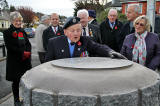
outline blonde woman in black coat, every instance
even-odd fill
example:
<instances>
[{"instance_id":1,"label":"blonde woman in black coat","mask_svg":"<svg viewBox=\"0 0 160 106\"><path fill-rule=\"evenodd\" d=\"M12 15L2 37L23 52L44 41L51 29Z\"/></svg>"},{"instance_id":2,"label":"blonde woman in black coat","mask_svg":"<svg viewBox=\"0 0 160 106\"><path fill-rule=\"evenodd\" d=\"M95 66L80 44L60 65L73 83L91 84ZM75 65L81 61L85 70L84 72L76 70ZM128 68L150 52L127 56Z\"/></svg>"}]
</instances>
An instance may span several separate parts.
<instances>
[{"instance_id":1,"label":"blonde woman in black coat","mask_svg":"<svg viewBox=\"0 0 160 106\"><path fill-rule=\"evenodd\" d=\"M11 12L10 17L11 23L10 27L6 30L5 29L3 36L4 34L4 39L7 50L6 73L6 79L9 81L13 82L12 84L12 88L14 99L14 105L17 106L21 106L21 103L19 99L19 84L21 77L25 72L31 68L31 45L28 39L27 40L27 35L25 31L21 28L23 19L20 13L16 11L15 12Z\"/></svg>"}]
</instances>

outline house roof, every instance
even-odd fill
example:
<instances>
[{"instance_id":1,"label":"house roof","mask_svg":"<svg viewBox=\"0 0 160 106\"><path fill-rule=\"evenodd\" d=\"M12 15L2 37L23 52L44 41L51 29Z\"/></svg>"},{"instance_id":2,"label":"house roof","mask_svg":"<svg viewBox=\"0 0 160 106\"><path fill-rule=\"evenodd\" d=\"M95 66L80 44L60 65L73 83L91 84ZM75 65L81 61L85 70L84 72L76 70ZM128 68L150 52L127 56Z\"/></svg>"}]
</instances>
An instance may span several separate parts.
<instances>
[{"instance_id":1,"label":"house roof","mask_svg":"<svg viewBox=\"0 0 160 106\"><path fill-rule=\"evenodd\" d=\"M121 7L121 3L120 2L118 3L111 4L111 7Z\"/></svg>"},{"instance_id":2,"label":"house roof","mask_svg":"<svg viewBox=\"0 0 160 106\"><path fill-rule=\"evenodd\" d=\"M115 2L113 5L112 2L107 2L109 3L106 3L104 7L106 8L109 7L121 7L121 3L119 2Z\"/></svg>"},{"instance_id":3,"label":"house roof","mask_svg":"<svg viewBox=\"0 0 160 106\"><path fill-rule=\"evenodd\" d=\"M10 21L10 16L8 11L1 11L0 18L0 20L5 20Z\"/></svg>"},{"instance_id":4,"label":"house roof","mask_svg":"<svg viewBox=\"0 0 160 106\"><path fill-rule=\"evenodd\" d=\"M137 2L146 1L148 0L120 0L121 3L125 3L132 2ZM160 1L160 0L156 0L156 1Z\"/></svg>"}]
</instances>

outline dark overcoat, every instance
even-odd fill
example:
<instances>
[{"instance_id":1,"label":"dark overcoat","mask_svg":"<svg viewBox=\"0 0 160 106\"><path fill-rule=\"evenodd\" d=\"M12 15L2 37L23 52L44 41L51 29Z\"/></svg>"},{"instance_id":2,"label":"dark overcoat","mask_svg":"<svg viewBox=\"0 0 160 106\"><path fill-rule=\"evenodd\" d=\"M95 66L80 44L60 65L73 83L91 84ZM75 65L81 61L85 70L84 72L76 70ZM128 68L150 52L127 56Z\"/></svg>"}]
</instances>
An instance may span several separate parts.
<instances>
[{"instance_id":1,"label":"dark overcoat","mask_svg":"<svg viewBox=\"0 0 160 106\"><path fill-rule=\"evenodd\" d=\"M135 32L135 28L133 26L132 30L130 26L130 21L129 21L125 23L122 28L119 36L120 36L119 45L120 50L121 50L123 43L124 40L126 36L130 34Z\"/></svg>"},{"instance_id":2,"label":"dark overcoat","mask_svg":"<svg viewBox=\"0 0 160 106\"><path fill-rule=\"evenodd\" d=\"M159 64L160 66L160 41L157 35L158 34L156 34L149 32L148 33L145 39L146 45L146 49L147 53L145 66L151 69L155 70L158 66ZM132 54L133 48L135 44L136 40L135 33L133 33L127 36L126 37L123 44L121 51L121 54L128 58L130 60L132 60Z\"/></svg>"},{"instance_id":3,"label":"dark overcoat","mask_svg":"<svg viewBox=\"0 0 160 106\"><path fill-rule=\"evenodd\" d=\"M98 43L102 43L101 37L100 30L98 26L92 24L88 24L89 34L89 35L93 41L97 42Z\"/></svg>"},{"instance_id":4,"label":"dark overcoat","mask_svg":"<svg viewBox=\"0 0 160 106\"><path fill-rule=\"evenodd\" d=\"M58 26L58 29L56 33L53 31L52 26L49 26L48 28L43 31L42 39L43 41L43 46L46 52L47 50L48 40L51 38L59 36L64 35L64 32L62 27L60 26Z\"/></svg>"},{"instance_id":5,"label":"dark overcoat","mask_svg":"<svg viewBox=\"0 0 160 106\"><path fill-rule=\"evenodd\" d=\"M99 26L99 25L96 19L95 19L89 24L92 24L98 26Z\"/></svg>"},{"instance_id":6,"label":"dark overcoat","mask_svg":"<svg viewBox=\"0 0 160 106\"><path fill-rule=\"evenodd\" d=\"M16 80L21 78L21 77L25 72L31 68L31 58L29 58L25 60L23 60L23 55L25 50L26 51L31 52L31 45L27 37L27 36L26 32L22 29L20 28L16 28L12 25L6 30L5 30L3 34L4 38L5 45L7 49L7 53L6 68L6 79L10 81Z\"/></svg>"},{"instance_id":7,"label":"dark overcoat","mask_svg":"<svg viewBox=\"0 0 160 106\"><path fill-rule=\"evenodd\" d=\"M83 57L86 52L88 52L88 56L97 55L103 57L108 57L108 52L112 50L108 47L109 46L99 44L94 42L90 37L86 36L81 36L79 42L75 44L75 46L73 54L72 58L73 57ZM68 41L66 36L58 36L60 37L53 38L49 40L48 49L45 60L48 61L54 60L56 59L71 58L70 53Z\"/></svg>"},{"instance_id":8,"label":"dark overcoat","mask_svg":"<svg viewBox=\"0 0 160 106\"><path fill-rule=\"evenodd\" d=\"M118 52L120 52L119 44L120 40L121 39L119 35L121 31L121 29L123 25L120 21L116 20L115 23L114 27L112 28L114 29L111 28L109 23L109 19L108 18L100 24L100 30L101 34L102 44L106 44L107 45L112 49Z\"/></svg>"}]
</instances>

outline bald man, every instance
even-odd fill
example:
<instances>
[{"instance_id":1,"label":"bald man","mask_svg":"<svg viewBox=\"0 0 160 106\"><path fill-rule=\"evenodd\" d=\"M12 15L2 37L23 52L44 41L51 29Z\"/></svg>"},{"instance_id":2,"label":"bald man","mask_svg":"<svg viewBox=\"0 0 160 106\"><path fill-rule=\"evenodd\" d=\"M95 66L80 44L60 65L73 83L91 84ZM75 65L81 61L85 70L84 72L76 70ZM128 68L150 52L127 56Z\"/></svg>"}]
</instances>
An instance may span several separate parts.
<instances>
[{"instance_id":1,"label":"bald man","mask_svg":"<svg viewBox=\"0 0 160 106\"><path fill-rule=\"evenodd\" d=\"M123 25L117 18L118 14L116 9L110 9L108 13L108 17L100 24L100 28L102 43L103 44L107 45L112 49L118 52L120 51L118 44L120 37L118 36L120 32L121 28Z\"/></svg>"},{"instance_id":2,"label":"bald man","mask_svg":"<svg viewBox=\"0 0 160 106\"><path fill-rule=\"evenodd\" d=\"M123 42L126 36L127 35L128 35L135 32L135 28L133 26L133 22L139 15L139 6L136 4L131 4L133 5L129 5L129 7L127 9L127 14L126 14L128 22L124 25L120 34L121 40L120 38L119 47L121 49Z\"/></svg>"},{"instance_id":3,"label":"bald man","mask_svg":"<svg viewBox=\"0 0 160 106\"><path fill-rule=\"evenodd\" d=\"M43 42L43 46L45 50L46 52L47 50L48 40L51 38L59 36L64 35L64 32L62 27L60 26L59 25L59 20L60 22L59 15L56 13L52 13L50 21L51 26L50 26L46 29L43 31L43 37L42 35Z\"/></svg>"}]
</instances>

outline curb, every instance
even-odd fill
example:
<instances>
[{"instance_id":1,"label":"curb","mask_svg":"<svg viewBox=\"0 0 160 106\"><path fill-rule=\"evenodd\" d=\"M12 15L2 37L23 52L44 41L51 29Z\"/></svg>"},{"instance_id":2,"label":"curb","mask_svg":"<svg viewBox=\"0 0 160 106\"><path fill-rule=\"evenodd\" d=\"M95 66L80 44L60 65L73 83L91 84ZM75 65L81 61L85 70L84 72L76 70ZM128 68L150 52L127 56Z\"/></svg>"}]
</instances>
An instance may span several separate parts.
<instances>
[{"instance_id":1,"label":"curb","mask_svg":"<svg viewBox=\"0 0 160 106\"><path fill-rule=\"evenodd\" d=\"M11 93L6 96L0 99L0 104L1 104L10 98L13 94Z\"/></svg>"},{"instance_id":2,"label":"curb","mask_svg":"<svg viewBox=\"0 0 160 106\"><path fill-rule=\"evenodd\" d=\"M0 58L0 62L6 60L6 57L2 57L4 58Z\"/></svg>"}]
</instances>

